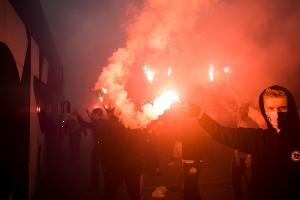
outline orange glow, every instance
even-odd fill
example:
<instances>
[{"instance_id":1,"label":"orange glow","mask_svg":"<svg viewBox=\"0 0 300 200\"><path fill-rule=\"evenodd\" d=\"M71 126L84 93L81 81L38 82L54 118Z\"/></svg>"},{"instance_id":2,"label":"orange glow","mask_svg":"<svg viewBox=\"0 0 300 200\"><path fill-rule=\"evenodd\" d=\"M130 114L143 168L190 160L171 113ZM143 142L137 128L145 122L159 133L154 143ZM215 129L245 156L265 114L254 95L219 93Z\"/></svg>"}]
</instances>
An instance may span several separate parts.
<instances>
[{"instance_id":1,"label":"orange glow","mask_svg":"<svg viewBox=\"0 0 300 200\"><path fill-rule=\"evenodd\" d=\"M214 67L211 65L210 64L209 73L208 73L210 81L213 82L214 80Z\"/></svg>"},{"instance_id":2,"label":"orange glow","mask_svg":"<svg viewBox=\"0 0 300 200\"><path fill-rule=\"evenodd\" d=\"M149 69L148 65L144 65L144 72L147 78L147 79L151 84L153 81L154 77L154 73Z\"/></svg>"}]
</instances>

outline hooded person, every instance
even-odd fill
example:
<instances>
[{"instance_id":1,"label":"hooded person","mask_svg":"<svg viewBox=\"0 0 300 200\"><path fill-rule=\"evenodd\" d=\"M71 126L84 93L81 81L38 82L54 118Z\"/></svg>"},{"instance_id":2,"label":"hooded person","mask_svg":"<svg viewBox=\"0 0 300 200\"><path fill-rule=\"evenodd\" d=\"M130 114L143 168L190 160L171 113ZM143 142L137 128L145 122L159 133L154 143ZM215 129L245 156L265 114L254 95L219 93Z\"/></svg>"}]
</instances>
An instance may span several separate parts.
<instances>
[{"instance_id":1,"label":"hooded person","mask_svg":"<svg viewBox=\"0 0 300 200\"><path fill-rule=\"evenodd\" d=\"M189 111L193 116L197 116L199 124L204 128L209 135L217 141L232 148L251 154L252 158L252 168L250 192L250 200L273 199L271 200L287 199L291 200L296 199L300 199L300 138L299 117L294 99L291 93L286 88L275 85L264 90L261 94L259 100L261 112L267 124L267 129L255 128L231 128L222 126L202 111L204 110L198 106L194 105L189 106Z\"/></svg>"}]
</instances>

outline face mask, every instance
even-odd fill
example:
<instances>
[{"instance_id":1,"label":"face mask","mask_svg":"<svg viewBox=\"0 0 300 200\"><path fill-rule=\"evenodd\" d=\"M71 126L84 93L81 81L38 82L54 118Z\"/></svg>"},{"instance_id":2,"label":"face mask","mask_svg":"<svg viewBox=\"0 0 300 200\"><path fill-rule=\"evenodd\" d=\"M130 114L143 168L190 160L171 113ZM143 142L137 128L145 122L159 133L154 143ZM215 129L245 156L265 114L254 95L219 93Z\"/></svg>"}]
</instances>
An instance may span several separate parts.
<instances>
[{"instance_id":1,"label":"face mask","mask_svg":"<svg viewBox=\"0 0 300 200\"><path fill-rule=\"evenodd\" d=\"M278 128L281 130L286 129L288 127L289 121L289 117L288 112L278 112Z\"/></svg>"},{"instance_id":2,"label":"face mask","mask_svg":"<svg viewBox=\"0 0 300 200\"><path fill-rule=\"evenodd\" d=\"M276 129L277 133L278 132L281 130L286 128L288 123L288 113L286 112L278 112L274 111L276 112L266 112L266 115L268 120L272 126L272 127Z\"/></svg>"}]
</instances>

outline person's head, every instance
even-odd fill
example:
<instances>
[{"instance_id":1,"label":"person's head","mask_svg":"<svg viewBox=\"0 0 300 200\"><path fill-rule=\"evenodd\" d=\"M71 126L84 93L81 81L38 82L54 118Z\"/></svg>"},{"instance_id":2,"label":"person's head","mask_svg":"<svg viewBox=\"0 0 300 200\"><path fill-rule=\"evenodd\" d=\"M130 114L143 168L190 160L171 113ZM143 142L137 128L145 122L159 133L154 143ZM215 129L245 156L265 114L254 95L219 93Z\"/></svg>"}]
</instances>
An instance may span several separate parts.
<instances>
[{"instance_id":1,"label":"person's head","mask_svg":"<svg viewBox=\"0 0 300 200\"><path fill-rule=\"evenodd\" d=\"M242 119L244 119L248 117L249 108L249 104L247 103L242 103L238 108L239 117Z\"/></svg>"},{"instance_id":2,"label":"person's head","mask_svg":"<svg viewBox=\"0 0 300 200\"><path fill-rule=\"evenodd\" d=\"M92 111L92 112L91 116L92 120L98 120L103 118L103 113L102 109L98 108L94 108Z\"/></svg>"},{"instance_id":3,"label":"person's head","mask_svg":"<svg viewBox=\"0 0 300 200\"><path fill-rule=\"evenodd\" d=\"M269 88L267 89L266 89L263 95L263 99L265 112L267 116L267 118L271 124L273 128L274 128L279 132L281 128L279 124L279 115L285 115L288 111L287 95L286 94L283 90L279 90Z\"/></svg>"},{"instance_id":4,"label":"person's head","mask_svg":"<svg viewBox=\"0 0 300 200\"><path fill-rule=\"evenodd\" d=\"M273 128L278 132L283 129L287 128L288 126L298 122L299 118L294 100L290 92L286 89L280 86L275 85L268 88L264 90L260 98L261 109L266 120L269 128L271 127Z\"/></svg>"}]
</instances>

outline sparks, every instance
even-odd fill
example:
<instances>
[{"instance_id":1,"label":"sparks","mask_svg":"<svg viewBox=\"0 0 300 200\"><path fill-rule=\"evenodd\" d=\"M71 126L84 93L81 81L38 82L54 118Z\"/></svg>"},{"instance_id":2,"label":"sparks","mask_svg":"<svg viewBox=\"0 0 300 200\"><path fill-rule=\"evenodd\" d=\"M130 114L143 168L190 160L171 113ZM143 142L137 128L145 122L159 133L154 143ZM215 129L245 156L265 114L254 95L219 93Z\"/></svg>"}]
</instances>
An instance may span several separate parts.
<instances>
[{"instance_id":1,"label":"sparks","mask_svg":"<svg viewBox=\"0 0 300 200\"><path fill-rule=\"evenodd\" d=\"M210 67L210 68L208 73L210 81L213 82L214 80L214 68L211 64Z\"/></svg>"},{"instance_id":2,"label":"sparks","mask_svg":"<svg viewBox=\"0 0 300 200\"><path fill-rule=\"evenodd\" d=\"M149 69L148 65L144 65L144 72L147 78L147 79L151 84L153 81L154 77L154 73Z\"/></svg>"},{"instance_id":3,"label":"sparks","mask_svg":"<svg viewBox=\"0 0 300 200\"><path fill-rule=\"evenodd\" d=\"M172 70L171 65L168 69L168 72L167 73L169 77L172 73Z\"/></svg>"}]
</instances>

